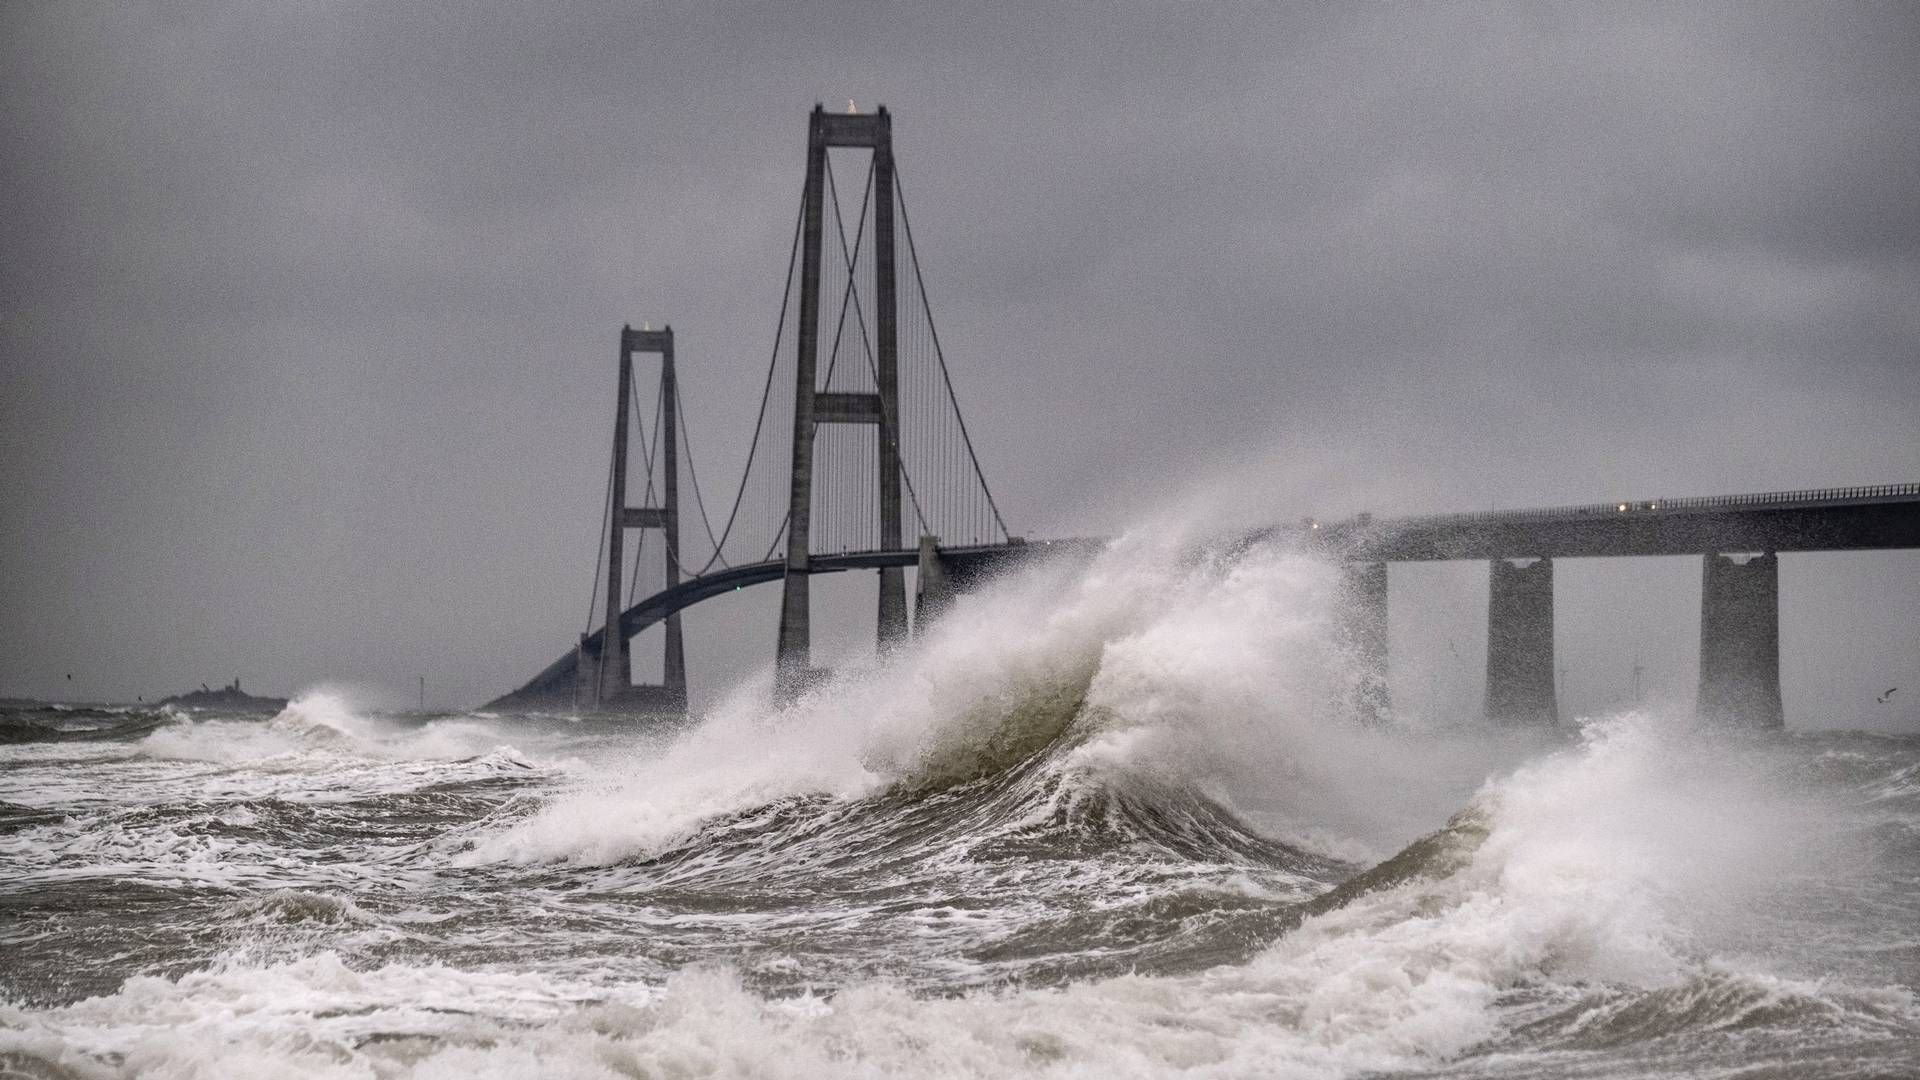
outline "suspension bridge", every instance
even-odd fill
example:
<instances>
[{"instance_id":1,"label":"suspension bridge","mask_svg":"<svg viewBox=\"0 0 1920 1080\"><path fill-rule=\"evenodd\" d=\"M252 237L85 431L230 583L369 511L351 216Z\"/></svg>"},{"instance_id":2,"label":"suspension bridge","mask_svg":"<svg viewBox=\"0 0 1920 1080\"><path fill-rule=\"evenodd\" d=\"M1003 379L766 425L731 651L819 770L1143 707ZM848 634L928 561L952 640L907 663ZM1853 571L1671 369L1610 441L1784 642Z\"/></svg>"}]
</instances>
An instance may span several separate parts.
<instances>
[{"instance_id":1,"label":"suspension bridge","mask_svg":"<svg viewBox=\"0 0 1920 1080\"><path fill-rule=\"evenodd\" d=\"M674 712L686 707L686 676L681 610L724 592L777 580L783 582L775 667L777 693L789 697L820 678L810 659L812 576L854 570L878 572L878 641L884 650L910 631L904 568L919 567L920 608L929 614L951 590L1017 558L1059 550L1060 544L1026 544L1009 532L972 444L937 329L894 156L889 112L832 114L817 105L809 119L806 168L779 314L745 466L729 506L709 505L698 474L676 377L672 327L620 330L614 432L589 625L571 650L492 707L575 707L595 710ZM662 682L634 686L628 640L654 624L665 624ZM641 408L635 357L657 357L659 382L650 410ZM629 570L628 533L636 533Z\"/></svg>"},{"instance_id":2,"label":"suspension bridge","mask_svg":"<svg viewBox=\"0 0 1920 1080\"><path fill-rule=\"evenodd\" d=\"M743 472L728 504L710 503L701 485L676 377L673 329L622 327L618 340L615 420L591 602L576 643L527 682L488 708L678 714L687 708L687 676L681 613L695 604L750 585L783 583L775 650L775 695L789 700L822 677L811 661L811 580L818 575L864 570L878 573L877 643L884 652L910 633L904 570L916 567L915 625L935 616L955 595L1017 562L1096 550L1099 541L1026 541L1010 532L975 451L935 323L894 153L889 112L833 114L816 105L809 119L806 166L779 312ZM1287 538L1322 551L1347 567L1346 633L1361 672L1354 705L1363 720L1386 715L1388 566L1396 562L1469 558L1490 562L1486 712L1498 724L1555 723L1552 563L1555 558L1695 554L1703 556L1700 710L1758 727L1779 727L1778 552L1920 548L1920 484L1895 485L1374 520L1312 521L1257 531L1247 539ZM664 627L661 683L635 685L629 641L656 624ZM650 409L642 407L635 359L652 358L659 376Z\"/></svg>"}]
</instances>

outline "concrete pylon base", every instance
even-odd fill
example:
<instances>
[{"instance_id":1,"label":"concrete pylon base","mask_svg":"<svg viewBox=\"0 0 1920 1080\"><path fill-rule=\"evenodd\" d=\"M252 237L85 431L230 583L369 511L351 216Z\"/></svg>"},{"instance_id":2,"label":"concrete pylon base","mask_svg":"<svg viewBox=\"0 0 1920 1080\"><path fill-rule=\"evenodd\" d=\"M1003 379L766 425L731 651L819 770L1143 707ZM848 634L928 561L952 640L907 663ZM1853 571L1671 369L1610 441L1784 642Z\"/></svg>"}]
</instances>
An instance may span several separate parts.
<instances>
[{"instance_id":1,"label":"concrete pylon base","mask_svg":"<svg viewBox=\"0 0 1920 1080\"><path fill-rule=\"evenodd\" d=\"M1358 669L1352 707L1361 723L1382 724L1390 718L1391 702L1388 681L1388 565L1383 562L1347 563L1345 571L1342 623L1342 635Z\"/></svg>"},{"instance_id":2,"label":"concrete pylon base","mask_svg":"<svg viewBox=\"0 0 1920 1080\"><path fill-rule=\"evenodd\" d=\"M1529 564L1501 559L1490 564L1486 698L1487 720L1499 726L1552 726L1558 722L1554 672L1553 567L1551 559L1535 559Z\"/></svg>"},{"instance_id":3,"label":"concrete pylon base","mask_svg":"<svg viewBox=\"0 0 1920 1080\"><path fill-rule=\"evenodd\" d=\"M1764 553L1739 561L1736 557L1712 553L1703 557L1700 663L1701 674L1697 710L1703 719L1716 723L1755 729L1781 729L1784 721L1779 675L1778 554Z\"/></svg>"}]
</instances>

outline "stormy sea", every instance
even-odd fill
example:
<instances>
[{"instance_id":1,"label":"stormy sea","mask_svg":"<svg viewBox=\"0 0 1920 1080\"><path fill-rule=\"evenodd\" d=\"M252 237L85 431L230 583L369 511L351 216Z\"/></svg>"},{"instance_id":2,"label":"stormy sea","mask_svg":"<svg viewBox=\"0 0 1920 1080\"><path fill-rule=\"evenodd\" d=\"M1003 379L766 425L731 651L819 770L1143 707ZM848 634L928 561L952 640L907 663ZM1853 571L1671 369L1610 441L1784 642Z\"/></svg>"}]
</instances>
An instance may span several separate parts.
<instances>
[{"instance_id":1,"label":"stormy sea","mask_svg":"<svg viewBox=\"0 0 1920 1080\"><path fill-rule=\"evenodd\" d=\"M1920 737L1709 730L1675 707L1582 717L1553 732L1493 732L1470 716L1360 724L1349 715L1358 676L1338 634L1339 574L1313 556L1261 546L1195 552L1136 535L1085 565L1045 567L966 597L923 638L775 710L762 686L745 686L681 729L558 715L382 714L322 689L305 692L271 718L141 707L24 706L0 711L0 1077L756 1077L974 1076L1916 1077L1920 1066Z\"/></svg>"}]
</instances>

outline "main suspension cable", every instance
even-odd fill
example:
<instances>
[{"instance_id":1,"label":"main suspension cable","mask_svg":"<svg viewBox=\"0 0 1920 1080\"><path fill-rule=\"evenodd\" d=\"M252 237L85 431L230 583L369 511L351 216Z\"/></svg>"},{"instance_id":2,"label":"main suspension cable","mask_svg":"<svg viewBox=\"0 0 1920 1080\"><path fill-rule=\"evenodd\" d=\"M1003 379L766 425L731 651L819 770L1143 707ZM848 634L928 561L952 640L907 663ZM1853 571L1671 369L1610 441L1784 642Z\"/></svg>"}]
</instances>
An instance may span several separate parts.
<instances>
[{"instance_id":1,"label":"main suspension cable","mask_svg":"<svg viewBox=\"0 0 1920 1080\"><path fill-rule=\"evenodd\" d=\"M717 563L727 567L722 557L723 547L735 524L752 470L752 466L758 447L778 362L792 290L793 275L797 262L806 207L805 185L795 224L786 279L773 349L764 386L762 399L747 460L736 496L713 555L694 577L702 576ZM762 561L771 560L771 546L768 554Z\"/></svg>"},{"instance_id":2,"label":"main suspension cable","mask_svg":"<svg viewBox=\"0 0 1920 1080\"><path fill-rule=\"evenodd\" d=\"M611 508L615 458L610 448L608 469L603 500L603 514L596 545L596 561L593 574L592 589L585 619L583 633L591 632L594 618L594 610L600 599L600 578L608 548L607 526Z\"/></svg>"},{"instance_id":3,"label":"main suspension cable","mask_svg":"<svg viewBox=\"0 0 1920 1080\"><path fill-rule=\"evenodd\" d=\"M654 465L660 434L664 393L662 388L656 390L656 408L652 435L643 440L642 446L646 483L642 504L651 507L655 504ZM642 571L642 556L644 552L647 532L643 527L634 549L633 569L628 591L627 607L633 607ZM637 392L637 385L630 382L635 417L639 416ZM643 427L642 436L647 435ZM625 527L623 522L619 527Z\"/></svg>"},{"instance_id":4,"label":"main suspension cable","mask_svg":"<svg viewBox=\"0 0 1920 1080\"><path fill-rule=\"evenodd\" d=\"M682 447L686 454L689 477L705 533L716 551L720 546L714 535L701 492L693 457L686 418L688 414L676 380L675 395L677 426Z\"/></svg>"}]
</instances>

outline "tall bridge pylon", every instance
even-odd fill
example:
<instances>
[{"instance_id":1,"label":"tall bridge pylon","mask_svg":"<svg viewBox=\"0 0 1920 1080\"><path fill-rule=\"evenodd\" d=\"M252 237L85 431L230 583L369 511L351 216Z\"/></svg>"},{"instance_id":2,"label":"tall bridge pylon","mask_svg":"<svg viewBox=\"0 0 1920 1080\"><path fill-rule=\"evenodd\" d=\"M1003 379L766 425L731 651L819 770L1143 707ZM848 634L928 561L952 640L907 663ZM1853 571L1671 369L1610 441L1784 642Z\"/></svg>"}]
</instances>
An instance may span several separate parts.
<instances>
[{"instance_id":1,"label":"tall bridge pylon","mask_svg":"<svg viewBox=\"0 0 1920 1080\"><path fill-rule=\"evenodd\" d=\"M784 576L776 652L776 692L788 699L816 678L811 655L811 580L815 555L863 550L899 551L907 548L908 526L947 542L991 543L1010 539L967 434L934 325L894 156L892 116L883 106L873 113L830 113L817 104L809 117L805 179L788 276L788 305L793 307L791 430L784 481ZM907 636L909 619L903 568L895 566L878 570L877 645L883 652ZM857 163L864 152L866 178L850 221L835 172L835 159ZM775 366L783 360L777 339Z\"/></svg>"},{"instance_id":2,"label":"tall bridge pylon","mask_svg":"<svg viewBox=\"0 0 1920 1080\"><path fill-rule=\"evenodd\" d=\"M597 710L628 709L664 712L684 712L687 697L684 644L678 612L665 618L661 684L634 686L628 638L621 627L626 535L629 530L641 530L635 562L644 557L648 531L659 532L660 587L671 588L679 583L679 447L678 394L674 363L674 336L671 326L658 330L622 327L619 340L617 398L606 520L604 524L605 616L593 663L577 665L578 702ZM645 487L641 505L628 505L630 418L639 413L634 374L635 354L657 354L660 359L660 380L651 442L642 438ZM644 575L637 564L626 604L630 605ZM591 639L583 633L580 648L583 659Z\"/></svg>"},{"instance_id":3,"label":"tall bridge pylon","mask_svg":"<svg viewBox=\"0 0 1920 1080\"><path fill-rule=\"evenodd\" d=\"M830 115L818 104L810 117L803 212L799 325L796 344L796 370L786 562L776 656L776 683L783 696L792 694L810 679L810 554L815 434L823 424L874 428L877 443L878 547L887 551L902 548L898 375L898 316L893 192L895 184L890 115L883 108L875 114ZM872 292L874 307L871 390L836 391L819 389L817 375L820 338L820 305L829 147L868 148L871 156L869 192L886 193L873 204ZM907 634L907 612L903 569L880 570L876 635L883 650ZM851 254L843 251L850 299L859 277Z\"/></svg>"}]
</instances>

